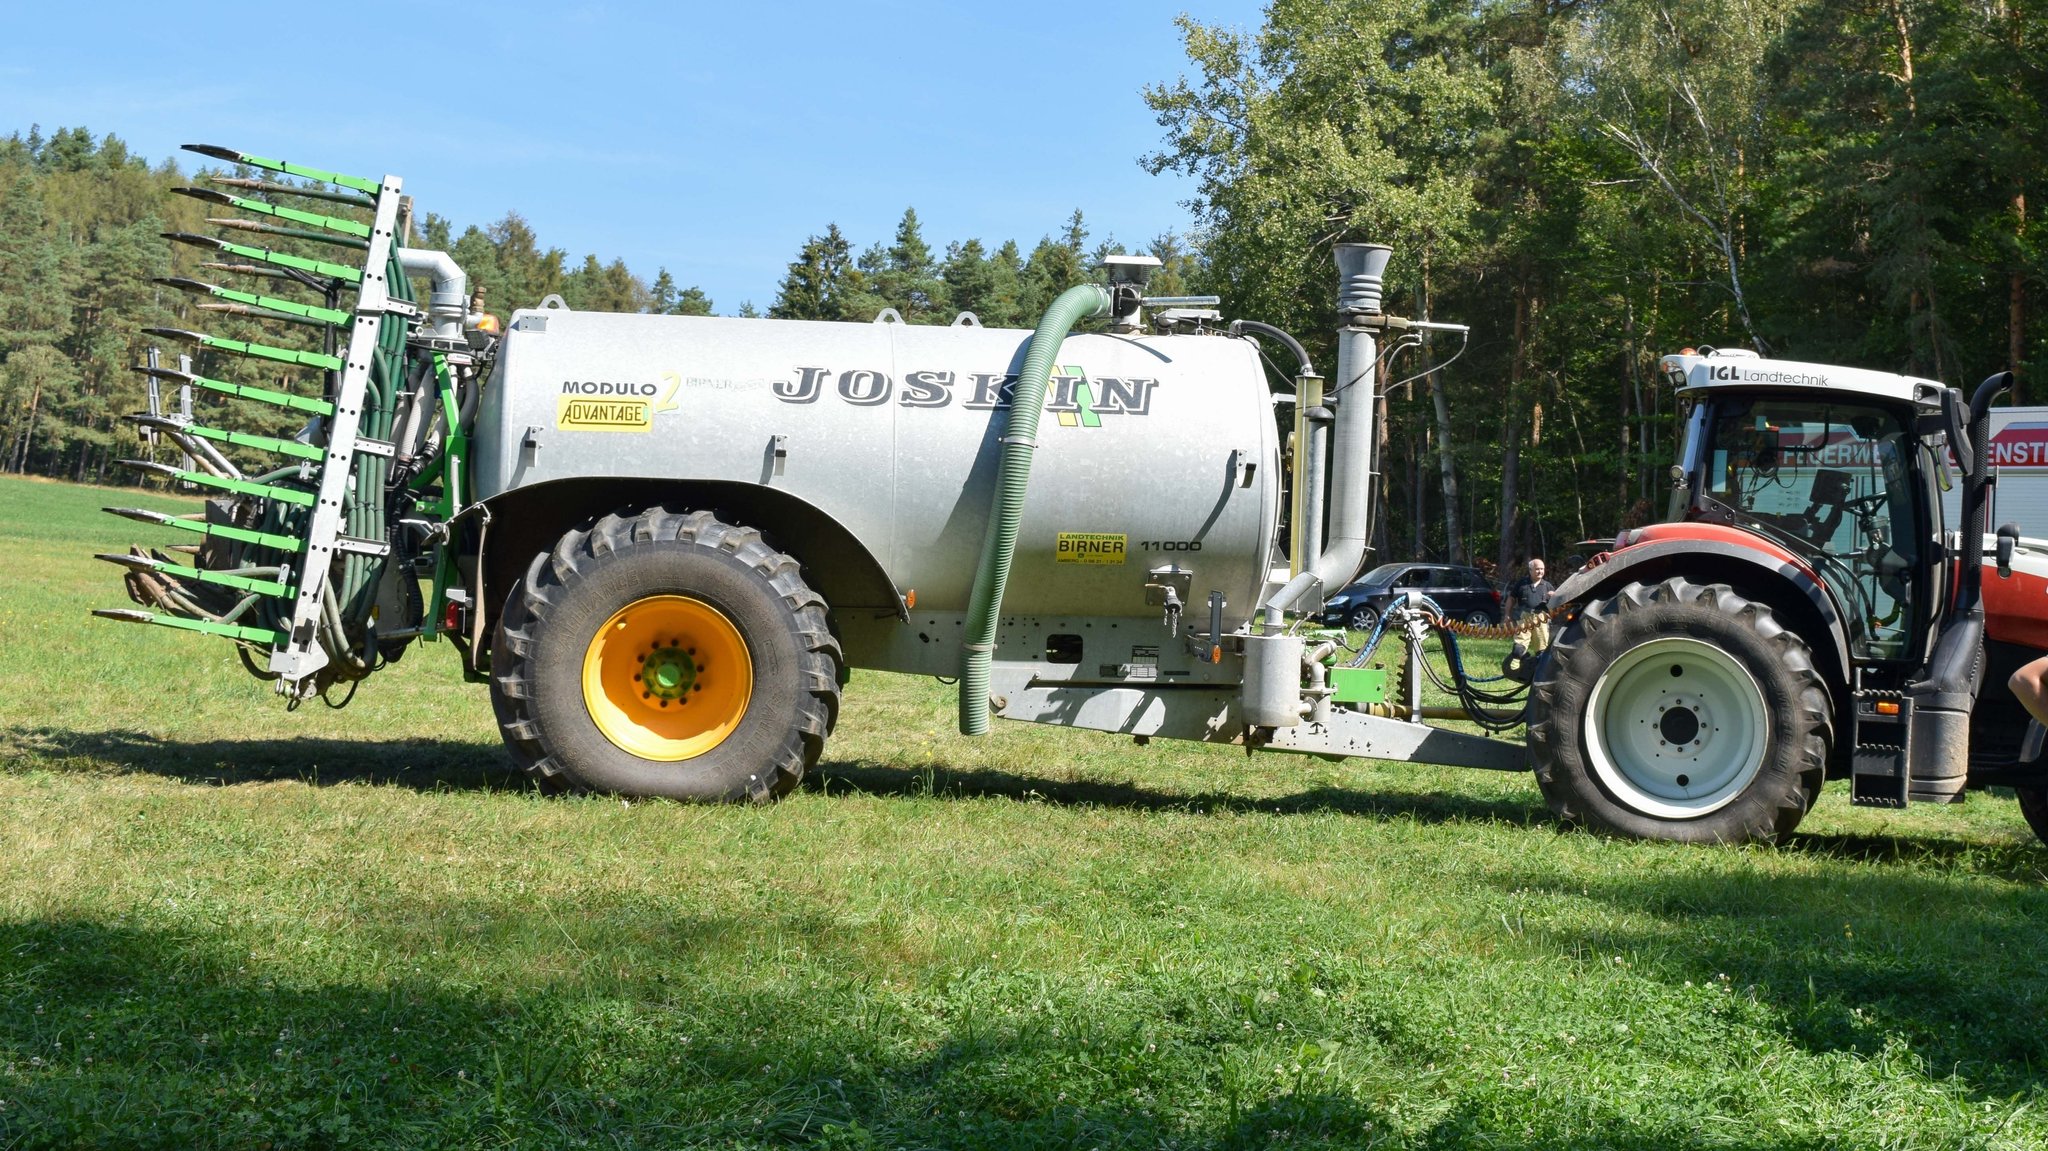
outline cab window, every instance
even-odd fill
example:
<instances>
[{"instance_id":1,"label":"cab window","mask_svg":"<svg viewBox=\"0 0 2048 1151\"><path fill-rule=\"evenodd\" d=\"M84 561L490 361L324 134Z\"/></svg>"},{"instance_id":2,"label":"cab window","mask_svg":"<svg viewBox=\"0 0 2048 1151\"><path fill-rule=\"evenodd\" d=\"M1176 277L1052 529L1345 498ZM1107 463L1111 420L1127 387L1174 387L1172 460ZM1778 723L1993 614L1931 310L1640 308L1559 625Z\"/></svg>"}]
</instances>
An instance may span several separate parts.
<instances>
[{"instance_id":1,"label":"cab window","mask_svg":"<svg viewBox=\"0 0 2048 1151\"><path fill-rule=\"evenodd\" d=\"M1820 400L1725 397L1711 401L1705 431L1710 441L1702 463L1700 513L1749 527L1807 559L1833 591L1848 620L1853 650L1862 659L1887 659L1905 656L1928 590L1915 586L1924 538L1922 506L1912 474L1914 441L1899 413L1873 405Z\"/></svg>"}]
</instances>

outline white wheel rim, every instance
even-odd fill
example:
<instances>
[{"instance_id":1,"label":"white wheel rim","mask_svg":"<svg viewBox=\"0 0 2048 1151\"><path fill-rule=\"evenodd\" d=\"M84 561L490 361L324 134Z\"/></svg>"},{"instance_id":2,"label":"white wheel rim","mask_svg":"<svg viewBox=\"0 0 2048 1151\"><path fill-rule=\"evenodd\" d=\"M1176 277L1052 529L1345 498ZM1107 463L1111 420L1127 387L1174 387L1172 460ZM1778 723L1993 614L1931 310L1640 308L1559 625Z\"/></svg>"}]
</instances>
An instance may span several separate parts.
<instances>
[{"instance_id":1,"label":"white wheel rim","mask_svg":"<svg viewBox=\"0 0 2048 1151\"><path fill-rule=\"evenodd\" d=\"M1764 761L1767 721L1765 701L1755 678L1725 651L1694 638L1666 638L1645 643L1622 656L1597 681L1590 696L1584 725L1589 758L1597 777L1618 800L1641 813L1655 818L1688 819L1706 815L1731 803L1758 776Z\"/></svg>"}]
</instances>

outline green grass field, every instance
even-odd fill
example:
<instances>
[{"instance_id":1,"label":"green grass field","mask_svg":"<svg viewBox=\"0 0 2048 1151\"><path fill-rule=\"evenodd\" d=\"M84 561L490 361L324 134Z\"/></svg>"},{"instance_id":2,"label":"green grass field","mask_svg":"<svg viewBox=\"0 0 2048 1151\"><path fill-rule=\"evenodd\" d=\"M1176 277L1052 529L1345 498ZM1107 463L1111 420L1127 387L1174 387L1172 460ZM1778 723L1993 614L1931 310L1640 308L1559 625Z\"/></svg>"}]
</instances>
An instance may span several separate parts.
<instances>
[{"instance_id":1,"label":"green grass field","mask_svg":"<svg viewBox=\"0 0 2048 1151\"><path fill-rule=\"evenodd\" d=\"M314 704L290 714L216 639L88 620L87 608L125 604L117 572L89 554L167 535L93 510L162 498L8 479L0 491L0 721L0 1147L737 1147L2038 1148L2048 1144L2042 1075L2048 1071L2048 860L2008 799L1976 795L1958 809L1870 813L1832 793L1784 849L1684 849L1555 831L1528 777L1242 753L1006 725L979 742L952 734L950 690L926 681L857 673L821 770L789 801L761 811L534 795L500 755L483 689L462 684L452 650L419 646L339 712Z\"/></svg>"}]
</instances>

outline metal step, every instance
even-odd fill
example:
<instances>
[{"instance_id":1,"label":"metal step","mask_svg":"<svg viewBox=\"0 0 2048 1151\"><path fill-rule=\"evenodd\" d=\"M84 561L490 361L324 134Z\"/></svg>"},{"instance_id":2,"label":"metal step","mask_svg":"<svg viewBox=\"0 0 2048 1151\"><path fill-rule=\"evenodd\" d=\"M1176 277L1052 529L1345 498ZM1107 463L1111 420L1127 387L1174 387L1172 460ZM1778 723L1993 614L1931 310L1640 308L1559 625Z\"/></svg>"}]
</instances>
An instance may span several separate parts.
<instances>
[{"instance_id":1,"label":"metal step","mask_svg":"<svg viewBox=\"0 0 2048 1151\"><path fill-rule=\"evenodd\" d=\"M1897 691L1859 690L1852 693L1849 731L1851 759L1851 797L1853 805L1904 808L1909 804L1911 782L1910 775L1913 701Z\"/></svg>"}]
</instances>

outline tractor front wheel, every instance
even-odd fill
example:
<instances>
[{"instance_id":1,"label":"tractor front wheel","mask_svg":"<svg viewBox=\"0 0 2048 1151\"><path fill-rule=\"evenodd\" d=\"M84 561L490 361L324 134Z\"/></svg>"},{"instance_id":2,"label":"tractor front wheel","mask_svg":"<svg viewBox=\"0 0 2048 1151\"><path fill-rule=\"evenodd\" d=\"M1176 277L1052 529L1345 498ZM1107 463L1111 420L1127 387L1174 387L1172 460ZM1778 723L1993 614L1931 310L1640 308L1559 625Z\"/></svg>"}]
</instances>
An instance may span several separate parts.
<instances>
[{"instance_id":1,"label":"tractor front wheel","mask_svg":"<svg viewBox=\"0 0 2048 1151\"><path fill-rule=\"evenodd\" d=\"M1791 832L1819 792L1832 738L1832 703L1804 641L1781 624L1769 607L1722 585L1702 585L1676 577L1654 585L1630 584L1612 598L1588 604L1551 647L1532 687L1528 740L1539 784L1552 809L1563 819L1630 837L1688 842L1775 842Z\"/></svg>"},{"instance_id":2,"label":"tractor front wheel","mask_svg":"<svg viewBox=\"0 0 2048 1151\"><path fill-rule=\"evenodd\" d=\"M788 792L816 760L837 715L840 651L827 625L824 601L802 581L796 560L769 547L756 530L720 522L710 513L660 509L604 517L535 558L508 598L493 650L493 696L507 745L530 776L593 791L705 801L770 801Z\"/></svg>"}]
</instances>

